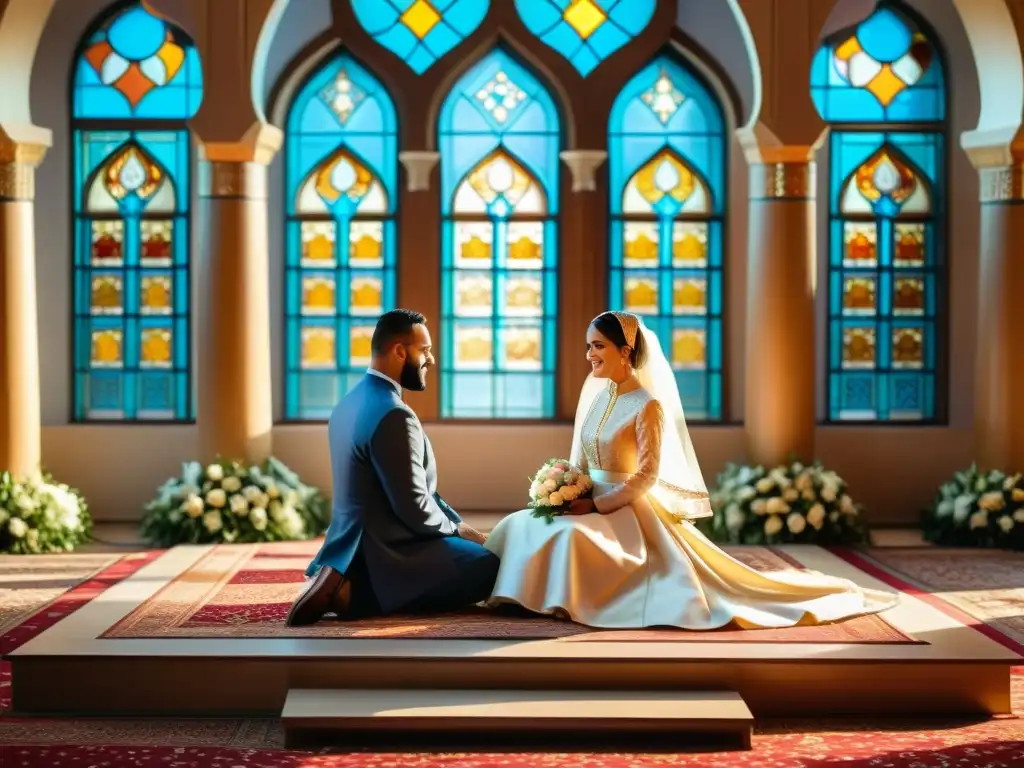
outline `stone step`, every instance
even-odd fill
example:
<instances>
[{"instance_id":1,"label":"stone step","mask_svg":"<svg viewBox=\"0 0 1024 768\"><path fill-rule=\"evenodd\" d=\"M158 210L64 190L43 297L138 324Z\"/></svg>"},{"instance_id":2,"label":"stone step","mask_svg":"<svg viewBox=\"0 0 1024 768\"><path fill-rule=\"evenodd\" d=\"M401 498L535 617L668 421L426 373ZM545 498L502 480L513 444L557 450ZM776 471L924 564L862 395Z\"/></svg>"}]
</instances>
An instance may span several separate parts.
<instances>
[{"instance_id":1,"label":"stone step","mask_svg":"<svg viewBox=\"0 0 1024 768\"><path fill-rule=\"evenodd\" d=\"M404 689L290 689L281 715L289 746L304 743L346 743L371 737L390 739L422 737L431 742L442 741L449 746L479 737L513 736L518 747L526 740L539 740L549 745L563 743L563 737L611 737L628 735L635 748L634 735L647 734L661 742L724 745L750 749L753 715L739 694L731 691L551 691Z\"/></svg>"}]
</instances>

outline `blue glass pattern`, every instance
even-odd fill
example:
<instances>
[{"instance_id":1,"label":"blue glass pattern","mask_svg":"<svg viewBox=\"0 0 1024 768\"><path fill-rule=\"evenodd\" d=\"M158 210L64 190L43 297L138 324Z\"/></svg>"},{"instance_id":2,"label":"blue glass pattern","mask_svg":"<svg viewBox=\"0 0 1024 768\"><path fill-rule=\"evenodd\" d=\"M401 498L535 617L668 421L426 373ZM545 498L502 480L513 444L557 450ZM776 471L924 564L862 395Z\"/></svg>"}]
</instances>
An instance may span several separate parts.
<instances>
[{"instance_id":1,"label":"blue glass pattern","mask_svg":"<svg viewBox=\"0 0 1024 768\"><path fill-rule=\"evenodd\" d=\"M353 11L360 24L374 40L404 60L417 74L421 74L470 35L485 18L489 9L489 0L352 0Z\"/></svg>"},{"instance_id":2,"label":"blue glass pattern","mask_svg":"<svg viewBox=\"0 0 1024 768\"><path fill-rule=\"evenodd\" d=\"M543 42L563 54L584 77L590 74L603 60L628 43L645 29L653 16L658 0L515 0L516 7L525 26Z\"/></svg>"},{"instance_id":3,"label":"blue glass pattern","mask_svg":"<svg viewBox=\"0 0 1024 768\"><path fill-rule=\"evenodd\" d=\"M945 118L945 79L941 58L934 44L917 26L890 3L879 3L874 13L855 28L837 35L818 50L812 61L810 82L811 96L821 117L829 123L907 123L940 121Z\"/></svg>"},{"instance_id":4,"label":"blue glass pattern","mask_svg":"<svg viewBox=\"0 0 1024 768\"><path fill-rule=\"evenodd\" d=\"M714 421L723 419L723 244L722 215L726 197L726 136L721 106L708 86L674 58L660 56L629 81L613 103L609 124L610 250L609 307L636 312L657 335L674 368L683 405L691 421Z\"/></svg>"},{"instance_id":5,"label":"blue glass pattern","mask_svg":"<svg viewBox=\"0 0 1024 768\"><path fill-rule=\"evenodd\" d=\"M286 134L286 193L287 201L285 418L291 420L324 420L349 387L363 375L370 360L370 342L377 317L396 305L397 116L394 104L384 85L348 54L342 52L310 76L290 106Z\"/></svg>"},{"instance_id":6,"label":"blue glass pattern","mask_svg":"<svg viewBox=\"0 0 1024 768\"><path fill-rule=\"evenodd\" d=\"M939 315L946 307L944 254L939 223L945 215L944 174L945 137L939 132L838 132L831 135L828 381L828 414L831 421L926 421L936 418L936 376L939 339Z\"/></svg>"},{"instance_id":7,"label":"blue glass pattern","mask_svg":"<svg viewBox=\"0 0 1024 768\"><path fill-rule=\"evenodd\" d=\"M103 21L83 42L75 67L72 93L74 258L73 269L73 418L77 421L187 421L194 418L191 375L190 242L191 150L185 121L196 113L202 100L201 66L195 45L183 31L148 13L142 5L131 4Z\"/></svg>"},{"instance_id":8,"label":"blue glass pattern","mask_svg":"<svg viewBox=\"0 0 1024 768\"><path fill-rule=\"evenodd\" d=\"M465 73L446 97L439 119L442 226L442 314L441 417L446 418L552 418L555 414L555 387L558 243L560 116L547 88L502 49L494 49Z\"/></svg>"}]
</instances>

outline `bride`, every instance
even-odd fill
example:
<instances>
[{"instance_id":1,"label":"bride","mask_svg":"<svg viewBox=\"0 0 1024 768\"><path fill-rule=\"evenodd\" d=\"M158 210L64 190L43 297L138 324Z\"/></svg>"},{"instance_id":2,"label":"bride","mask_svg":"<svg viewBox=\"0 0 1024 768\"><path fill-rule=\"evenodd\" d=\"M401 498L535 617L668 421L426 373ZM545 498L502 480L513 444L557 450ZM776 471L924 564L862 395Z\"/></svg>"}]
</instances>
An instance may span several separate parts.
<instances>
[{"instance_id":1,"label":"bride","mask_svg":"<svg viewBox=\"0 0 1024 768\"><path fill-rule=\"evenodd\" d=\"M666 626L705 631L722 627L761 628L834 621L892 607L898 596L860 588L850 581L810 572L761 573L734 559L702 535L690 521L712 514L707 490L689 438L674 375L655 334L631 313L607 312L594 319L587 332L587 360L592 366L577 407L570 461L589 473L594 483L593 498L576 499L565 514L548 523L526 508L501 520L484 545L501 558L500 568L489 605L516 604L535 612L562 616L591 627L616 629Z\"/></svg>"}]
</instances>

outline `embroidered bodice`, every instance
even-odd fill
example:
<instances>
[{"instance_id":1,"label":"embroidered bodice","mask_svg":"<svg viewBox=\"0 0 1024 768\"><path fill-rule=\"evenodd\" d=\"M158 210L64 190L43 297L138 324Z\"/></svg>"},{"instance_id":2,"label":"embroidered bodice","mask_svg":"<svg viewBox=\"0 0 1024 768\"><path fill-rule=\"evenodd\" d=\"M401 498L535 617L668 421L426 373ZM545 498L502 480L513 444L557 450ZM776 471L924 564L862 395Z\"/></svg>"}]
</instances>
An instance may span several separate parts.
<instances>
[{"instance_id":1,"label":"embroidered bodice","mask_svg":"<svg viewBox=\"0 0 1024 768\"><path fill-rule=\"evenodd\" d=\"M611 382L607 389L599 393L585 418L581 431L582 452L574 460L586 471L594 469L630 475L629 479L593 500L599 512L613 511L628 505L634 498L649 491L657 481L663 429L663 411L660 404L646 390L639 388L620 394L615 383Z\"/></svg>"}]
</instances>

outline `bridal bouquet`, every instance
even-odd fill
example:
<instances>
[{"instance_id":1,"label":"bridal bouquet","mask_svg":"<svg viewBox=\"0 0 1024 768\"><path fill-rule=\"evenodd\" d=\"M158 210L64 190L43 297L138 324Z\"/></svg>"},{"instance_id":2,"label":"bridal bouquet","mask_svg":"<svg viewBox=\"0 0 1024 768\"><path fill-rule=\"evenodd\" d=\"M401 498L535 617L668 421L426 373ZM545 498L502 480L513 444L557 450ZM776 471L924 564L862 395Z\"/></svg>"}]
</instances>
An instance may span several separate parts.
<instances>
[{"instance_id":1,"label":"bridal bouquet","mask_svg":"<svg viewBox=\"0 0 1024 768\"><path fill-rule=\"evenodd\" d=\"M529 507L533 510L534 517L544 517L550 522L564 511L573 500L588 497L592 493L593 485L590 477L578 467L563 459L549 459L531 479Z\"/></svg>"}]
</instances>

